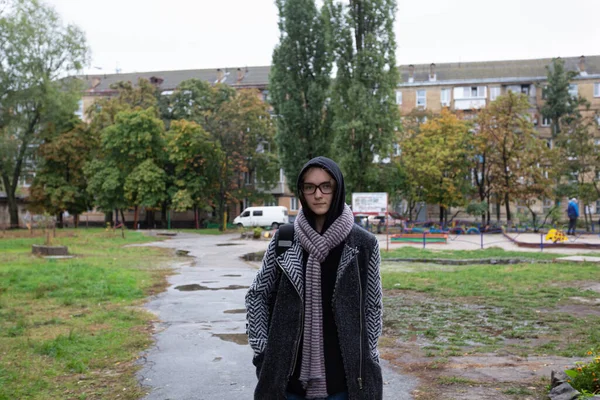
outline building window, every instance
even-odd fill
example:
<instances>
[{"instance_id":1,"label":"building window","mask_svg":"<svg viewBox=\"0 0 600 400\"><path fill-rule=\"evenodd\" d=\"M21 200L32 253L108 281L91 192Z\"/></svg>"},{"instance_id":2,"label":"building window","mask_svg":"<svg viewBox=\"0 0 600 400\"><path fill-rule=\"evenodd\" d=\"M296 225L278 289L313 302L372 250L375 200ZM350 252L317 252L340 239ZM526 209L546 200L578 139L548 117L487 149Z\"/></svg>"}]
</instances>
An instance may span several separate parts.
<instances>
[{"instance_id":1,"label":"building window","mask_svg":"<svg viewBox=\"0 0 600 400\"><path fill-rule=\"evenodd\" d=\"M600 97L600 83L594 83L594 97Z\"/></svg>"},{"instance_id":2,"label":"building window","mask_svg":"<svg viewBox=\"0 0 600 400\"><path fill-rule=\"evenodd\" d=\"M547 139L546 140L546 144L549 149L552 149L553 147L553 139L551 138Z\"/></svg>"},{"instance_id":3,"label":"building window","mask_svg":"<svg viewBox=\"0 0 600 400\"><path fill-rule=\"evenodd\" d=\"M600 139L596 138L595 140L594 138L594 143L596 146L600 146Z\"/></svg>"},{"instance_id":4,"label":"building window","mask_svg":"<svg viewBox=\"0 0 600 400\"><path fill-rule=\"evenodd\" d=\"M522 93L521 92L521 86L519 85L510 85L508 86L507 87L507 92L510 91L516 94Z\"/></svg>"},{"instance_id":5,"label":"building window","mask_svg":"<svg viewBox=\"0 0 600 400\"><path fill-rule=\"evenodd\" d=\"M542 120L542 127L547 127L551 125L551 119L546 117L543 117Z\"/></svg>"},{"instance_id":6,"label":"building window","mask_svg":"<svg viewBox=\"0 0 600 400\"><path fill-rule=\"evenodd\" d=\"M445 88L441 90L441 105L446 107L450 106L451 98L451 92L449 88Z\"/></svg>"},{"instance_id":7,"label":"building window","mask_svg":"<svg viewBox=\"0 0 600 400\"><path fill-rule=\"evenodd\" d=\"M486 86L480 86L478 87L462 87L456 88L455 93L455 99L463 99L482 98L486 98Z\"/></svg>"},{"instance_id":8,"label":"building window","mask_svg":"<svg viewBox=\"0 0 600 400\"><path fill-rule=\"evenodd\" d=\"M529 96L530 90L530 85L521 85L521 93L526 95Z\"/></svg>"},{"instance_id":9,"label":"building window","mask_svg":"<svg viewBox=\"0 0 600 400\"><path fill-rule=\"evenodd\" d=\"M293 211L297 211L298 209L298 198L294 197L293 196L290 200L290 210Z\"/></svg>"},{"instance_id":10,"label":"building window","mask_svg":"<svg viewBox=\"0 0 600 400\"><path fill-rule=\"evenodd\" d=\"M402 105L402 92L400 91L396 91L396 104L398 105Z\"/></svg>"},{"instance_id":11,"label":"building window","mask_svg":"<svg viewBox=\"0 0 600 400\"><path fill-rule=\"evenodd\" d=\"M600 200L598 200L596 201L595 210L595 214L600 214Z\"/></svg>"},{"instance_id":12,"label":"building window","mask_svg":"<svg viewBox=\"0 0 600 400\"><path fill-rule=\"evenodd\" d=\"M277 206L277 199L275 198L273 198L269 200L264 202L264 206Z\"/></svg>"},{"instance_id":13,"label":"building window","mask_svg":"<svg viewBox=\"0 0 600 400\"><path fill-rule=\"evenodd\" d=\"M490 100L493 101L497 99L501 94L501 87L491 87L490 90Z\"/></svg>"},{"instance_id":14,"label":"building window","mask_svg":"<svg viewBox=\"0 0 600 400\"><path fill-rule=\"evenodd\" d=\"M577 97L578 95L578 85L576 84L571 84L569 85L569 89L568 91L570 96L573 97Z\"/></svg>"},{"instance_id":15,"label":"building window","mask_svg":"<svg viewBox=\"0 0 600 400\"><path fill-rule=\"evenodd\" d=\"M416 103L417 107L421 107L425 108L426 106L426 91L424 90L417 90L416 94L417 98L417 99Z\"/></svg>"},{"instance_id":16,"label":"building window","mask_svg":"<svg viewBox=\"0 0 600 400\"><path fill-rule=\"evenodd\" d=\"M244 183L247 185L251 184L251 173L249 172L244 172Z\"/></svg>"}]
</instances>

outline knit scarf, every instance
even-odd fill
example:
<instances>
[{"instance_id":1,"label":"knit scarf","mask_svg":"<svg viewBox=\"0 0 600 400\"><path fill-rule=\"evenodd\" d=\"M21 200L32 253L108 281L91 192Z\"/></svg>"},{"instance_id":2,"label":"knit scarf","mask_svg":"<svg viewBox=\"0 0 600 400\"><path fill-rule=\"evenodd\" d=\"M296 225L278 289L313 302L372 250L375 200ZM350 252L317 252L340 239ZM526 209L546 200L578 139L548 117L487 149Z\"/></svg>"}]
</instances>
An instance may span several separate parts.
<instances>
[{"instance_id":1,"label":"knit scarf","mask_svg":"<svg viewBox=\"0 0 600 400\"><path fill-rule=\"evenodd\" d=\"M326 383L323 334L323 322L321 280L321 263L325 261L330 251L341 243L349 235L354 223L353 214L348 206L344 204L344 209L342 213L322 235L311 227L302 210L293 224L298 235L300 246L309 253L305 276L305 304L302 359L301 361L300 380L306 388L306 399L328 397Z\"/></svg>"}]
</instances>

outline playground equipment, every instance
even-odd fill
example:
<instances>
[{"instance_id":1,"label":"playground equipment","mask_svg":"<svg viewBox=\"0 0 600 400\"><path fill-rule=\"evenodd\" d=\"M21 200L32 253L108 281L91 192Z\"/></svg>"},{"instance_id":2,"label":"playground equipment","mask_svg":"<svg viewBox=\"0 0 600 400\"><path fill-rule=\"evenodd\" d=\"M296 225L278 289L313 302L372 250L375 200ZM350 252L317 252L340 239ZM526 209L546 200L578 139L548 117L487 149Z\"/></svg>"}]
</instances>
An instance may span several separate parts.
<instances>
[{"instance_id":1,"label":"playground equipment","mask_svg":"<svg viewBox=\"0 0 600 400\"><path fill-rule=\"evenodd\" d=\"M551 229L547 234L544 240L551 241L554 243L560 242L564 242L568 241L568 239L564 232L560 230L555 229Z\"/></svg>"}]
</instances>

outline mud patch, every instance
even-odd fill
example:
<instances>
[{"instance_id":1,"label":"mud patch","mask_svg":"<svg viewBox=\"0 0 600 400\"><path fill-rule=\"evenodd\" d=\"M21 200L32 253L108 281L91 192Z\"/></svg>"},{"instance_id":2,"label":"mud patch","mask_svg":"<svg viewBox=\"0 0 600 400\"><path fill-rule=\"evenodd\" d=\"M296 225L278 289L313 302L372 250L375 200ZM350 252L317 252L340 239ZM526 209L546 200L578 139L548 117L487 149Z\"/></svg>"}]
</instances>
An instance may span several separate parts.
<instances>
[{"instance_id":1,"label":"mud patch","mask_svg":"<svg viewBox=\"0 0 600 400\"><path fill-rule=\"evenodd\" d=\"M222 357L215 357L213 360L213 362L218 362L222 360Z\"/></svg>"},{"instance_id":2,"label":"mud patch","mask_svg":"<svg viewBox=\"0 0 600 400\"><path fill-rule=\"evenodd\" d=\"M225 290L229 290L248 289L248 286L234 285L230 285L226 287L215 288L211 288L206 286L195 284L184 285L176 286L175 289L181 291L212 291Z\"/></svg>"},{"instance_id":3,"label":"mud patch","mask_svg":"<svg viewBox=\"0 0 600 400\"><path fill-rule=\"evenodd\" d=\"M241 243L218 243L220 244L216 244L216 246L232 246L241 245Z\"/></svg>"},{"instance_id":4,"label":"mud patch","mask_svg":"<svg viewBox=\"0 0 600 400\"><path fill-rule=\"evenodd\" d=\"M242 314L246 313L246 309L233 309L231 310L225 310L224 313L227 314Z\"/></svg>"},{"instance_id":5,"label":"mud patch","mask_svg":"<svg viewBox=\"0 0 600 400\"><path fill-rule=\"evenodd\" d=\"M237 274L228 274L224 275L220 275L223 277L240 277L243 275Z\"/></svg>"},{"instance_id":6,"label":"mud patch","mask_svg":"<svg viewBox=\"0 0 600 400\"><path fill-rule=\"evenodd\" d=\"M560 308L556 311L580 317L591 316L600 316L600 307L597 307L600 303L598 299L572 298L571 299L579 301L586 304L576 305L565 305Z\"/></svg>"},{"instance_id":7,"label":"mud patch","mask_svg":"<svg viewBox=\"0 0 600 400\"><path fill-rule=\"evenodd\" d=\"M206 284L214 283L218 283L218 281L201 281L201 283Z\"/></svg>"},{"instance_id":8,"label":"mud patch","mask_svg":"<svg viewBox=\"0 0 600 400\"><path fill-rule=\"evenodd\" d=\"M247 345L248 343L248 339L246 334L213 334L212 337L217 337L222 340L235 343L239 345Z\"/></svg>"}]
</instances>

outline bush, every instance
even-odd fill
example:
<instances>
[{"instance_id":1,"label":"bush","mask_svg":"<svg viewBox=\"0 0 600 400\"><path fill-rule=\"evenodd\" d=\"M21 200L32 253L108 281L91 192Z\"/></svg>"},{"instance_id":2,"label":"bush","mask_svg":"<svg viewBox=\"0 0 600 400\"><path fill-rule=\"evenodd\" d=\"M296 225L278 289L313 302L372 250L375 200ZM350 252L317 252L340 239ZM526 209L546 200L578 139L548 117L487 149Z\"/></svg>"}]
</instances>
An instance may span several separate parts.
<instances>
[{"instance_id":1,"label":"bush","mask_svg":"<svg viewBox=\"0 0 600 400\"><path fill-rule=\"evenodd\" d=\"M566 370L565 372L570 378L569 382L571 386L585 395L600 394L600 346L597 349L589 351L587 354L594 357L590 363L586 364L582 362L577 362L575 368Z\"/></svg>"},{"instance_id":2,"label":"bush","mask_svg":"<svg viewBox=\"0 0 600 400\"><path fill-rule=\"evenodd\" d=\"M253 238L258 239L261 237L263 230L261 227L257 227L253 229Z\"/></svg>"}]
</instances>

